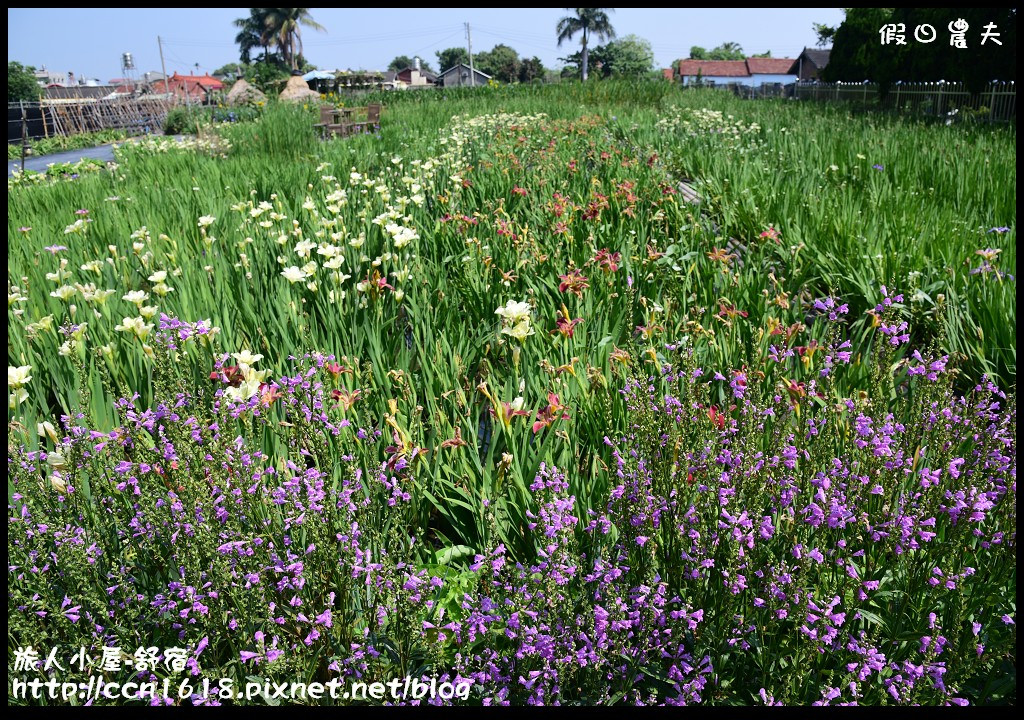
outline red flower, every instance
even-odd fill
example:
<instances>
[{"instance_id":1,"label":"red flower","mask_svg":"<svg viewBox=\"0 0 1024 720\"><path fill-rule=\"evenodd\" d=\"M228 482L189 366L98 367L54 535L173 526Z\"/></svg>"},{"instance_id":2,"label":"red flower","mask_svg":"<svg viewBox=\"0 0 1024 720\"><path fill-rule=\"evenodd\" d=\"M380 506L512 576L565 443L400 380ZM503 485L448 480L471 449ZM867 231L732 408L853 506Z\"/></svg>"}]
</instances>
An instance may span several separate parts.
<instances>
[{"instance_id":1,"label":"red flower","mask_svg":"<svg viewBox=\"0 0 1024 720\"><path fill-rule=\"evenodd\" d=\"M555 421L559 419L566 420L570 419L569 414L562 412L566 409L560 403L558 395L550 392L548 396L549 406L537 411L537 419L533 425L532 429L535 434L542 429L551 425Z\"/></svg>"},{"instance_id":2,"label":"red flower","mask_svg":"<svg viewBox=\"0 0 1024 720\"><path fill-rule=\"evenodd\" d=\"M571 338L574 333L574 329L576 325L583 322L582 318L571 319L568 311L564 304L563 304L556 322L556 328L550 331L551 334L561 333L563 336Z\"/></svg>"},{"instance_id":3,"label":"red flower","mask_svg":"<svg viewBox=\"0 0 1024 720\"><path fill-rule=\"evenodd\" d=\"M209 377L211 381L218 381L229 384L233 387L238 387L244 378L240 370L237 366L226 366L218 371L211 372Z\"/></svg>"},{"instance_id":4,"label":"red flower","mask_svg":"<svg viewBox=\"0 0 1024 720\"><path fill-rule=\"evenodd\" d=\"M581 298L583 290L589 288L589 282L579 269L575 269L564 275L559 276L560 281L559 291L564 293L569 290Z\"/></svg>"},{"instance_id":5,"label":"red flower","mask_svg":"<svg viewBox=\"0 0 1024 720\"><path fill-rule=\"evenodd\" d=\"M612 253L607 249L601 249L596 254L593 259L605 272L613 272L617 271L621 257L621 253L617 252Z\"/></svg>"}]
</instances>

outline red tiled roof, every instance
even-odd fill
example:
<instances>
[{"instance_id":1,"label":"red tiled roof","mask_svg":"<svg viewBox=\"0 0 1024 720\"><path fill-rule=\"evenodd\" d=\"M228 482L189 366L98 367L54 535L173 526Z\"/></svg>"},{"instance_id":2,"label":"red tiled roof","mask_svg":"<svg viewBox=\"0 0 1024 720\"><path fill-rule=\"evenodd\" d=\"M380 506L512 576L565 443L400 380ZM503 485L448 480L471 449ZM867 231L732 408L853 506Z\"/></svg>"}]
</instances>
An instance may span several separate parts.
<instances>
[{"instance_id":1,"label":"red tiled roof","mask_svg":"<svg viewBox=\"0 0 1024 720\"><path fill-rule=\"evenodd\" d=\"M748 77L754 74L789 74L795 60L788 58L749 58L741 61L721 61L688 59L679 61L678 68L680 76L695 76L699 74L705 77Z\"/></svg>"},{"instance_id":2,"label":"red tiled roof","mask_svg":"<svg viewBox=\"0 0 1024 720\"><path fill-rule=\"evenodd\" d=\"M679 75L684 76L695 76L699 74L705 77L746 77L750 75L745 61L712 61L687 59L679 61Z\"/></svg>"},{"instance_id":3,"label":"red tiled roof","mask_svg":"<svg viewBox=\"0 0 1024 720\"><path fill-rule=\"evenodd\" d=\"M667 80L673 80L674 76L673 71L670 67L662 69L663 78Z\"/></svg>"},{"instance_id":4,"label":"red tiled roof","mask_svg":"<svg viewBox=\"0 0 1024 720\"><path fill-rule=\"evenodd\" d=\"M747 58L746 63L751 74L787 74L795 61L790 58Z\"/></svg>"},{"instance_id":5,"label":"red tiled roof","mask_svg":"<svg viewBox=\"0 0 1024 720\"><path fill-rule=\"evenodd\" d=\"M223 89L224 85L222 82L207 74L202 76L184 75L180 75L175 72L169 79L172 86L176 84L176 82L191 85L197 84L206 89L213 90L218 90Z\"/></svg>"}]
</instances>

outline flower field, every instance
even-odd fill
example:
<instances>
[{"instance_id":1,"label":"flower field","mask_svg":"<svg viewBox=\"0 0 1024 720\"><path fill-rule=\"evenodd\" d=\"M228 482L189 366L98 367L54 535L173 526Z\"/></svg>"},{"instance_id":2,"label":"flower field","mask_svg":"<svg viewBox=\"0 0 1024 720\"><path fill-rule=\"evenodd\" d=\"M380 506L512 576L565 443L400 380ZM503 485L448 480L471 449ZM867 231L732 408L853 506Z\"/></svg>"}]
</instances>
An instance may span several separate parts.
<instances>
[{"instance_id":1,"label":"flower field","mask_svg":"<svg viewBox=\"0 0 1024 720\"><path fill-rule=\"evenodd\" d=\"M269 106L257 120L221 125L186 142L155 138L119 147L116 165L9 179L9 666L18 647L130 659L103 668L107 681L189 681L179 704L245 703L245 698L198 692L204 681L382 682L407 677L471 685L466 704L999 704L1016 702L1015 129L930 125L788 101L741 102L723 93L614 82L387 95L379 129L326 143L315 138L316 108ZM75 683L97 672L66 665L40 673Z\"/></svg>"}]
</instances>

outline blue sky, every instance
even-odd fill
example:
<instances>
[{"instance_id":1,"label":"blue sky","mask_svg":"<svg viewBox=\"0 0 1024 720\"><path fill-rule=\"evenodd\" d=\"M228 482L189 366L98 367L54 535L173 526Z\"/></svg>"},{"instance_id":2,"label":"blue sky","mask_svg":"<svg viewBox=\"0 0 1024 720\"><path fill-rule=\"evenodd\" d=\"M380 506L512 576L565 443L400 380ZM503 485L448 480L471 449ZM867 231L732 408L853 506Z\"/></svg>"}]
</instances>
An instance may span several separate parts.
<instances>
[{"instance_id":1,"label":"blue sky","mask_svg":"<svg viewBox=\"0 0 1024 720\"><path fill-rule=\"evenodd\" d=\"M106 81L120 75L120 56L123 51L133 52L138 72L161 69L156 36L162 36L168 72L209 71L238 58L233 20L248 14L248 8L8 9L8 59ZM363 8L312 8L313 18L328 29L326 34L304 29L305 56L321 69L384 69L396 55L419 55L436 66L435 50L465 45L464 22L471 23L474 50L488 50L499 42L512 46L523 56L537 56L549 67L558 67L558 59L578 49L578 39L558 49L554 26L566 12L560 8L390 8L386 10ZM749 55L771 50L773 57L796 57L804 46L815 46L812 23L838 24L843 18L840 8L810 9L797 8L687 9L619 8L609 16L618 35L636 34L652 42L658 67L667 67L673 60L687 56L692 44L710 48L727 41L738 42Z\"/></svg>"}]
</instances>

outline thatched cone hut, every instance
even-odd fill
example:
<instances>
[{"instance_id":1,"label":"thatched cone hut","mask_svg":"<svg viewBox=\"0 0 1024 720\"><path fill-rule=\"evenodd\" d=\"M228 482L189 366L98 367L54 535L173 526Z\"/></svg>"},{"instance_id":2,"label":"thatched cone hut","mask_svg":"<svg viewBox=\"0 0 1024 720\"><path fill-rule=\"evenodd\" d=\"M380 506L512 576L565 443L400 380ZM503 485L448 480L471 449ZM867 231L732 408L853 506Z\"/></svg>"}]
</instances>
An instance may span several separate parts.
<instances>
[{"instance_id":1,"label":"thatched cone hut","mask_svg":"<svg viewBox=\"0 0 1024 720\"><path fill-rule=\"evenodd\" d=\"M310 89L304 79L300 76L295 75L290 77L280 96L281 101L296 101L300 102L309 101L320 101L320 94Z\"/></svg>"},{"instance_id":2,"label":"thatched cone hut","mask_svg":"<svg viewBox=\"0 0 1024 720\"><path fill-rule=\"evenodd\" d=\"M265 94L250 84L244 79L239 79L232 87L227 96L227 103L233 105L242 105L250 103L262 102L266 100Z\"/></svg>"}]
</instances>

